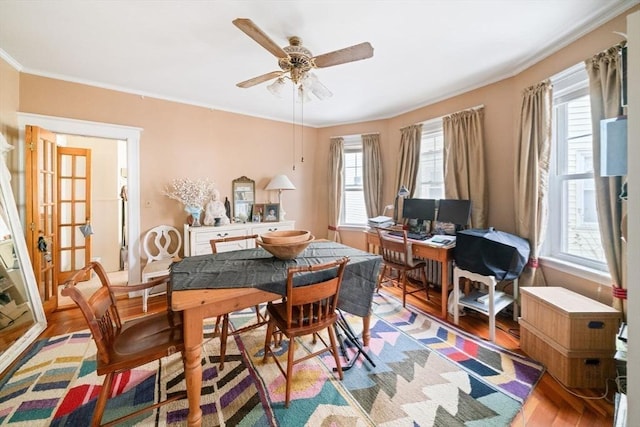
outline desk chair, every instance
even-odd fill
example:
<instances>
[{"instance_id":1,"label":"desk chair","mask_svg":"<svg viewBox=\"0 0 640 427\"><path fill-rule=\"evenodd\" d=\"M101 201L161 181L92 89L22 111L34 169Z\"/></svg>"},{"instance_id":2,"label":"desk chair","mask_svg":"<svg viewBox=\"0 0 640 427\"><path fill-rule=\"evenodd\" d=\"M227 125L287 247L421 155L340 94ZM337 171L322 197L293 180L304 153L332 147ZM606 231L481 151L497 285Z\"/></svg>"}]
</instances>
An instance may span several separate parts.
<instances>
[{"instance_id":1,"label":"desk chair","mask_svg":"<svg viewBox=\"0 0 640 427\"><path fill-rule=\"evenodd\" d=\"M214 331L214 335L220 334L221 345L220 350L220 362L219 369L223 371L226 352L226 348L229 331L229 314L225 314L225 315L217 317ZM211 249L214 254L218 253L224 243L233 242L240 244L244 249L248 244L255 248L255 241L258 237L257 233L252 235L248 235L225 237L210 240ZM231 332L231 336L254 329L266 324L266 318L260 313L260 308L257 304L254 308L255 308L257 319L256 323L254 323ZM220 322L222 319L222 327L220 332Z\"/></svg>"},{"instance_id":2,"label":"desk chair","mask_svg":"<svg viewBox=\"0 0 640 427\"><path fill-rule=\"evenodd\" d=\"M328 351L333 354L340 380L344 379L338 353L334 325L338 317L336 311L338 296L344 272L348 259L346 257L339 260L323 264L309 266L293 267L288 268L286 296L285 300L277 303L269 302L267 306L267 312L269 316L267 331L265 341L263 362L267 362L267 357L272 356L286 380L286 390L285 407L289 407L293 365ZM325 347L294 361L295 337L313 334L315 344L317 336L322 342ZM334 277L326 280L303 286L294 286L294 277L300 272L315 272L338 269ZM283 333L289 340L286 373L271 345L275 332ZM327 330L330 341L330 345L317 333L323 329ZM281 339L279 334L276 342Z\"/></svg>"},{"instance_id":3,"label":"desk chair","mask_svg":"<svg viewBox=\"0 0 640 427\"><path fill-rule=\"evenodd\" d=\"M102 265L97 262L91 262L66 281L60 294L70 297L80 309L90 330L97 349L96 368L98 375L106 375L94 410L91 426L99 426L109 397L116 391L112 389L113 376L177 352L184 353L182 313L172 312L169 308L164 312L148 315L123 323L116 304L116 293L120 294L147 289L161 284L166 285L169 281L169 276L158 277L137 285L112 286ZM77 283L88 277L92 270L100 279L101 287L88 298L84 297L81 291L76 287ZM186 393L180 393L161 402L146 407L112 421L104 425L120 425L125 420L144 412L186 397ZM167 292L167 308L171 306L171 293Z\"/></svg>"},{"instance_id":4,"label":"desk chair","mask_svg":"<svg viewBox=\"0 0 640 427\"><path fill-rule=\"evenodd\" d=\"M142 271L142 281L147 282L155 278L170 274L170 266L177 257L182 245L182 237L180 233L176 228L166 225L161 225L153 228L146 233L143 240L143 249L148 261ZM143 312L147 312L148 299L151 292L157 293L166 291L166 286L162 285L152 289L145 289L143 292Z\"/></svg>"},{"instance_id":5,"label":"desk chair","mask_svg":"<svg viewBox=\"0 0 640 427\"><path fill-rule=\"evenodd\" d=\"M398 274L397 279L402 288L403 294L403 308L406 304L406 296L413 294L422 290L421 287L411 291L407 291L407 273L414 271L419 271L419 275L426 293L427 300L429 300L429 285L425 274L426 262L422 260L414 258L412 254L412 245L407 239L407 230L402 230L404 235L400 238L389 238L385 237L387 232L392 230L376 228L378 234L380 245L380 253L383 257L382 268L378 281L377 290L381 287L382 281L395 279L392 275L393 271L397 271Z\"/></svg>"}]
</instances>

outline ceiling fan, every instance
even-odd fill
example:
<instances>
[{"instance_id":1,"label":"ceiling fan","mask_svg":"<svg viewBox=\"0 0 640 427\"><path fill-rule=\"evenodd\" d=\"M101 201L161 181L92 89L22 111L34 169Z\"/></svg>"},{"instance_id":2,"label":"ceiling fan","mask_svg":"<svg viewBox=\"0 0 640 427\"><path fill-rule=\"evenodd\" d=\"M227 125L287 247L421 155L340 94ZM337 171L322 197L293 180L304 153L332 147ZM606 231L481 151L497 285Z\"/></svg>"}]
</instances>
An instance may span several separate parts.
<instances>
[{"instance_id":1,"label":"ceiling fan","mask_svg":"<svg viewBox=\"0 0 640 427\"><path fill-rule=\"evenodd\" d=\"M267 73L236 84L241 88L248 88L273 79L279 79L273 84L268 87L273 92L279 91L284 85L283 77L288 77L300 89L306 88L321 99L331 96L331 92L319 82L316 76L309 71L315 68L324 68L350 62L366 59L373 56L373 48L369 42L365 42L321 55L313 56L311 52L301 44L300 38L294 36L289 38L289 46L280 47L249 19L239 18L233 20L233 24L277 58L280 70Z\"/></svg>"}]
</instances>

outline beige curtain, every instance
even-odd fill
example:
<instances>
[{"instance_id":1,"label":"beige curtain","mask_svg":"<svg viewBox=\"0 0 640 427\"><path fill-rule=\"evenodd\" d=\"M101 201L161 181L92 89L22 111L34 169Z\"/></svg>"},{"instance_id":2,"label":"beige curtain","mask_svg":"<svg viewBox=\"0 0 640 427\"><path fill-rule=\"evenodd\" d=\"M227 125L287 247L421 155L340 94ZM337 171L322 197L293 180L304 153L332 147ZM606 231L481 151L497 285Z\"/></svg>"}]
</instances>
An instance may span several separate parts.
<instances>
[{"instance_id":1,"label":"beige curtain","mask_svg":"<svg viewBox=\"0 0 640 427\"><path fill-rule=\"evenodd\" d=\"M365 205L368 217L372 218L380 215L382 202L382 184L383 180L381 152L378 134L362 135L363 151L363 185Z\"/></svg>"},{"instance_id":2,"label":"beige curtain","mask_svg":"<svg viewBox=\"0 0 640 427\"><path fill-rule=\"evenodd\" d=\"M342 192L344 177L343 178L344 154L344 139L341 137L335 137L330 139L329 170L329 201L328 205L329 209L329 225L336 226L339 224L342 204ZM336 239L336 236L329 235L329 239Z\"/></svg>"},{"instance_id":3,"label":"beige curtain","mask_svg":"<svg viewBox=\"0 0 640 427\"><path fill-rule=\"evenodd\" d=\"M622 202L619 197L624 177L600 177L600 151L601 147L600 134L600 120L619 116L622 112L621 102L621 77L620 50L622 46L618 45L598 54L586 61L586 66L589 77L589 83L593 136L593 159L596 196L596 204L601 238L609 271L613 282L613 286L622 290L614 293L613 306L621 310L626 318L626 291L627 287L626 272L626 250L621 235L621 222L623 215L623 209ZM624 296L624 298L614 297L617 295Z\"/></svg>"},{"instance_id":4,"label":"beige curtain","mask_svg":"<svg viewBox=\"0 0 640 427\"><path fill-rule=\"evenodd\" d=\"M484 108L476 108L455 113L443 118L444 152L444 174L445 198L456 199L471 199L472 205L471 226L475 228L487 228L488 192L486 182L484 151L483 126Z\"/></svg>"},{"instance_id":5,"label":"beige curtain","mask_svg":"<svg viewBox=\"0 0 640 427\"><path fill-rule=\"evenodd\" d=\"M520 111L515 171L515 200L516 234L529 240L530 246L530 258L519 280L520 286L545 285L545 279L542 270L538 269L538 258L540 249L544 241L547 222L548 206L549 168L551 137L552 109L552 86L549 79L524 90Z\"/></svg>"},{"instance_id":6,"label":"beige curtain","mask_svg":"<svg viewBox=\"0 0 640 427\"><path fill-rule=\"evenodd\" d=\"M400 150L397 170L398 172L394 187L395 197L399 188L403 185L407 187L411 196L415 195L417 175L420 159L420 149L422 130L422 124L416 124L401 129L401 135ZM398 214L394 211L394 215Z\"/></svg>"}]
</instances>

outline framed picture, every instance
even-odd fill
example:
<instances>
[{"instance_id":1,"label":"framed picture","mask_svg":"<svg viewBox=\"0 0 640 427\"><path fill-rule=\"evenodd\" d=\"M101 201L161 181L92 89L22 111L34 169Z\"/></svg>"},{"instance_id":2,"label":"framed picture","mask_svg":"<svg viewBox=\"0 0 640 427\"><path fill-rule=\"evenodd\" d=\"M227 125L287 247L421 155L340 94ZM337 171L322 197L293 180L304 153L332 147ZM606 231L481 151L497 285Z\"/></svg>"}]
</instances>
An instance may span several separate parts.
<instances>
[{"instance_id":1,"label":"framed picture","mask_svg":"<svg viewBox=\"0 0 640 427\"><path fill-rule=\"evenodd\" d=\"M275 222L279 221L279 214L280 208L279 204L266 204L265 207L264 215L263 220L265 222Z\"/></svg>"},{"instance_id":2,"label":"framed picture","mask_svg":"<svg viewBox=\"0 0 640 427\"><path fill-rule=\"evenodd\" d=\"M261 204L255 203L257 204L253 204L251 212L252 213L251 218L251 222L262 222L264 217L265 208L265 204Z\"/></svg>"}]
</instances>

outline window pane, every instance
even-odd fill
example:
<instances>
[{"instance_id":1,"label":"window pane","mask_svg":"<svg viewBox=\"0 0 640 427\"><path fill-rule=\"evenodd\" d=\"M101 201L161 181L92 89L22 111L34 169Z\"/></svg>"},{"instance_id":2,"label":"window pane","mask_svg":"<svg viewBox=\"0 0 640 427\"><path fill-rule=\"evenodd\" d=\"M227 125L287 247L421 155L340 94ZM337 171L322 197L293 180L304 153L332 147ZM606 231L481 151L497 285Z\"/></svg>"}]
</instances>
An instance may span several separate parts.
<instances>
[{"instance_id":1,"label":"window pane","mask_svg":"<svg viewBox=\"0 0 640 427\"><path fill-rule=\"evenodd\" d=\"M420 162L418 172L417 186L414 197L421 198L439 199L444 198L443 148L443 135L441 121L438 126L431 126L429 130L423 131L421 138L421 147Z\"/></svg>"},{"instance_id":2,"label":"window pane","mask_svg":"<svg viewBox=\"0 0 640 427\"><path fill-rule=\"evenodd\" d=\"M344 224L366 224L368 220L366 213L366 210L364 202L364 195L363 191L346 191L344 195L344 202L345 206L344 213Z\"/></svg>"},{"instance_id":3,"label":"window pane","mask_svg":"<svg viewBox=\"0 0 640 427\"><path fill-rule=\"evenodd\" d=\"M589 96L585 96L567 103L567 142L566 148L568 156L566 168L568 174L593 172L592 137Z\"/></svg>"},{"instance_id":4,"label":"window pane","mask_svg":"<svg viewBox=\"0 0 640 427\"><path fill-rule=\"evenodd\" d=\"M569 180L565 182L563 194L566 205L566 212L564 248L565 252L572 255L604 262L605 260L601 242L597 218L595 198L595 192L593 186L593 179L581 179L579 180Z\"/></svg>"},{"instance_id":5,"label":"window pane","mask_svg":"<svg viewBox=\"0 0 640 427\"><path fill-rule=\"evenodd\" d=\"M345 161L345 187L356 186L362 186L362 152L347 152L344 159Z\"/></svg>"}]
</instances>

